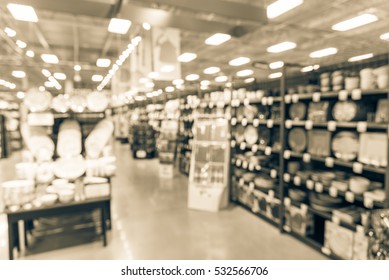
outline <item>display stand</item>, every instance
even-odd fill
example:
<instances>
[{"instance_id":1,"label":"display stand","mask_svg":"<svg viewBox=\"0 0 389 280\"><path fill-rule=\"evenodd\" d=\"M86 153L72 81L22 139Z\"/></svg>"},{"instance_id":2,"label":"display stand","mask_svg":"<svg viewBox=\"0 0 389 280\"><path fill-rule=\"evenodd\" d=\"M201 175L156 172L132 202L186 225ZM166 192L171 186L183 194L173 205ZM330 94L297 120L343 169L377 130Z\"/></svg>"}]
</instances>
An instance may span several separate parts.
<instances>
[{"instance_id":1,"label":"display stand","mask_svg":"<svg viewBox=\"0 0 389 280\"><path fill-rule=\"evenodd\" d=\"M189 177L188 200L188 208L192 209L216 212L228 206L229 195L228 186L228 178L229 170L228 166L229 158L228 123L225 119L216 117L212 118L197 118L194 125L195 131L193 146L193 151L191 161L191 167Z\"/></svg>"}]
</instances>

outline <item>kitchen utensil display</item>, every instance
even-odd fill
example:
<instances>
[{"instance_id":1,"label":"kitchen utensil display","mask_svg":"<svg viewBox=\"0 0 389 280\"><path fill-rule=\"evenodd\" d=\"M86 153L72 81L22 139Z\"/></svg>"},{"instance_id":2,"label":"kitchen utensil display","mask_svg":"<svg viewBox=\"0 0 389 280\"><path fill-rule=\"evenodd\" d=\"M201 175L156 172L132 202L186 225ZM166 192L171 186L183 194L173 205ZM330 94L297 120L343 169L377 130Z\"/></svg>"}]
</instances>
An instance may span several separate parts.
<instances>
[{"instance_id":1,"label":"kitchen utensil display","mask_svg":"<svg viewBox=\"0 0 389 280\"><path fill-rule=\"evenodd\" d=\"M52 97L51 93L47 91L41 91L37 89L34 88L26 92L24 100L24 103L31 112L41 112L45 111L50 108Z\"/></svg>"},{"instance_id":2,"label":"kitchen utensil display","mask_svg":"<svg viewBox=\"0 0 389 280\"><path fill-rule=\"evenodd\" d=\"M366 133L360 133L360 140L358 157L358 161L362 163L375 165L376 166L383 166L383 167L387 166L387 137L385 133L373 132Z\"/></svg>"},{"instance_id":3,"label":"kitchen utensil display","mask_svg":"<svg viewBox=\"0 0 389 280\"><path fill-rule=\"evenodd\" d=\"M314 122L319 123L327 122L328 120L328 114L329 106L329 102L325 101L321 101L323 102L313 102L309 104L308 113L308 120L310 120Z\"/></svg>"},{"instance_id":4,"label":"kitchen utensil display","mask_svg":"<svg viewBox=\"0 0 389 280\"><path fill-rule=\"evenodd\" d=\"M58 135L57 148L57 154L61 157L72 157L81 154L82 148L82 139L81 130L80 126L78 122L73 120L65 120L60 126Z\"/></svg>"},{"instance_id":5,"label":"kitchen utensil display","mask_svg":"<svg viewBox=\"0 0 389 280\"><path fill-rule=\"evenodd\" d=\"M289 115L292 120L301 120L305 119L306 111L307 109L305 103L299 102L298 103L294 103L290 106L289 111Z\"/></svg>"},{"instance_id":6,"label":"kitchen utensil display","mask_svg":"<svg viewBox=\"0 0 389 280\"><path fill-rule=\"evenodd\" d=\"M109 100L108 99L104 94L100 92L99 92L96 91L92 92L87 95L87 99L86 101L88 109L93 112L102 112L107 108L109 104Z\"/></svg>"},{"instance_id":7,"label":"kitchen utensil display","mask_svg":"<svg viewBox=\"0 0 389 280\"><path fill-rule=\"evenodd\" d=\"M332 114L335 120L344 122L355 121L366 120L366 107L362 105L364 104L362 103L357 103L353 101L349 100L350 101L338 101L334 106L332 112Z\"/></svg>"},{"instance_id":8,"label":"kitchen utensil display","mask_svg":"<svg viewBox=\"0 0 389 280\"><path fill-rule=\"evenodd\" d=\"M308 131L308 152L313 155L320 156L329 156L330 152L331 132L325 130L313 129L315 130Z\"/></svg>"},{"instance_id":9,"label":"kitchen utensil display","mask_svg":"<svg viewBox=\"0 0 389 280\"><path fill-rule=\"evenodd\" d=\"M247 126L245 130L244 135L245 140L248 145L252 145L256 143L257 143L258 139L258 129L256 127L249 125L251 126Z\"/></svg>"},{"instance_id":10,"label":"kitchen utensil display","mask_svg":"<svg viewBox=\"0 0 389 280\"><path fill-rule=\"evenodd\" d=\"M300 128L294 128L290 130L288 136L288 144L291 149L292 150L299 153L303 152L306 149L307 145L307 139L306 132L304 129Z\"/></svg>"},{"instance_id":11,"label":"kitchen utensil display","mask_svg":"<svg viewBox=\"0 0 389 280\"><path fill-rule=\"evenodd\" d=\"M334 136L334 137L332 141L332 150L336 158L338 158L347 161L351 161L356 159L358 154L359 146L358 134L354 132L343 131L338 133Z\"/></svg>"}]
</instances>

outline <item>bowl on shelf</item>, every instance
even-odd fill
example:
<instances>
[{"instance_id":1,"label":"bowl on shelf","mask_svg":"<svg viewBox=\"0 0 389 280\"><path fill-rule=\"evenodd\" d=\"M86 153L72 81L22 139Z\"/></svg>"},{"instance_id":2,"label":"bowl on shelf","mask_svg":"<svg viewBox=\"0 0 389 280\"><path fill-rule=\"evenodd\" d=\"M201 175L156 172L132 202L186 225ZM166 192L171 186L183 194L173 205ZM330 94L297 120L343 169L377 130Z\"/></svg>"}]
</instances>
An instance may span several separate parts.
<instances>
[{"instance_id":1,"label":"bowl on shelf","mask_svg":"<svg viewBox=\"0 0 389 280\"><path fill-rule=\"evenodd\" d=\"M370 184L370 180L366 178L358 176L354 176L350 178L349 185L350 191L351 191L356 194L362 194L365 192L369 190Z\"/></svg>"},{"instance_id":2,"label":"bowl on shelf","mask_svg":"<svg viewBox=\"0 0 389 280\"><path fill-rule=\"evenodd\" d=\"M59 201L62 203L68 203L73 201L75 196L75 192L74 190L66 189L59 191L58 194Z\"/></svg>"},{"instance_id":3,"label":"bowl on shelf","mask_svg":"<svg viewBox=\"0 0 389 280\"><path fill-rule=\"evenodd\" d=\"M56 194L46 194L44 195L39 198L43 206L50 206L54 205L57 201L58 199L58 195Z\"/></svg>"},{"instance_id":4,"label":"bowl on shelf","mask_svg":"<svg viewBox=\"0 0 389 280\"><path fill-rule=\"evenodd\" d=\"M354 132L344 131L337 133L334 137L332 141L332 150L336 158L341 159L347 161L351 161L356 159L358 155L359 145L358 135Z\"/></svg>"}]
</instances>

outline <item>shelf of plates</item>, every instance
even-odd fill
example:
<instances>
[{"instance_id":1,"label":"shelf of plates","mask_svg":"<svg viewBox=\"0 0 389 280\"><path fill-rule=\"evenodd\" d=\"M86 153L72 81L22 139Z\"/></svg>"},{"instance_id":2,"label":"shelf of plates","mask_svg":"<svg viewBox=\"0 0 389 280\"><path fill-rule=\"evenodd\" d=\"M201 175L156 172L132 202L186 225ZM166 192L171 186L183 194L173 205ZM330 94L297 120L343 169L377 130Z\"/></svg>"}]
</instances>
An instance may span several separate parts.
<instances>
[{"instance_id":1,"label":"shelf of plates","mask_svg":"<svg viewBox=\"0 0 389 280\"><path fill-rule=\"evenodd\" d=\"M374 226L370 221L373 211L389 207L388 156L388 83L373 81L373 75L369 76L366 72L389 73L389 67L380 65L379 70L361 69L360 76L347 76L349 72L337 70L331 74L323 72L320 76L320 86L299 86L297 91L291 87L286 87L286 81L283 77L280 84L281 94L277 96L263 90L249 91L242 89L234 90L232 96L231 132L232 200L277 227L281 232L288 233L332 258L341 259L358 259L375 258L369 246Z\"/></svg>"}]
</instances>

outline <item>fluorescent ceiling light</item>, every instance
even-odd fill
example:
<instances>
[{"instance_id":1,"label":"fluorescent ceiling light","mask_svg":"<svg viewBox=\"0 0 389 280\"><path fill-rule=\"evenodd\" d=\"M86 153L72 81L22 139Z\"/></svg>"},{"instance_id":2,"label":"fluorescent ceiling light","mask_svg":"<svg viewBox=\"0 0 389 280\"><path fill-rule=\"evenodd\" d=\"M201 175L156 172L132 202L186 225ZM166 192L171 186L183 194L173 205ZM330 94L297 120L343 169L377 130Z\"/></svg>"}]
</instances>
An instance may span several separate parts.
<instances>
[{"instance_id":1,"label":"fluorescent ceiling light","mask_svg":"<svg viewBox=\"0 0 389 280\"><path fill-rule=\"evenodd\" d=\"M113 71L115 71L116 72L119 68L120 67L116 64L115 63L112 67Z\"/></svg>"},{"instance_id":2,"label":"fluorescent ceiling light","mask_svg":"<svg viewBox=\"0 0 389 280\"><path fill-rule=\"evenodd\" d=\"M48 81L47 80L44 84L45 87L48 88L53 88L54 86L54 84L52 82Z\"/></svg>"},{"instance_id":3,"label":"fluorescent ceiling light","mask_svg":"<svg viewBox=\"0 0 389 280\"><path fill-rule=\"evenodd\" d=\"M190 74L188 75L184 78L188 81L194 81L199 79L199 75L197 74Z\"/></svg>"},{"instance_id":4,"label":"fluorescent ceiling light","mask_svg":"<svg viewBox=\"0 0 389 280\"><path fill-rule=\"evenodd\" d=\"M173 65L165 65L161 67L160 70L161 72L165 73L169 73L174 71L175 70L175 66Z\"/></svg>"},{"instance_id":5,"label":"fluorescent ceiling light","mask_svg":"<svg viewBox=\"0 0 389 280\"><path fill-rule=\"evenodd\" d=\"M116 18L112 18L110 21L108 28L108 31L112 33L122 34L126 34L130 28L131 26L131 21L129 20Z\"/></svg>"},{"instance_id":6,"label":"fluorescent ceiling light","mask_svg":"<svg viewBox=\"0 0 389 280\"><path fill-rule=\"evenodd\" d=\"M267 50L267 52L272 53L278 53L282 52L296 48L296 43L287 41L268 47Z\"/></svg>"},{"instance_id":7,"label":"fluorescent ceiling light","mask_svg":"<svg viewBox=\"0 0 389 280\"><path fill-rule=\"evenodd\" d=\"M81 71L81 66L79 65L75 65L74 68L74 70L78 72Z\"/></svg>"},{"instance_id":8,"label":"fluorescent ceiling light","mask_svg":"<svg viewBox=\"0 0 389 280\"><path fill-rule=\"evenodd\" d=\"M165 88L165 91L168 92L174 92L175 88L171 86L169 86Z\"/></svg>"},{"instance_id":9,"label":"fluorescent ceiling light","mask_svg":"<svg viewBox=\"0 0 389 280\"><path fill-rule=\"evenodd\" d=\"M267 7L267 16L270 20L277 17L301 5L304 1L302 0L278 0L271 4Z\"/></svg>"},{"instance_id":10,"label":"fluorescent ceiling light","mask_svg":"<svg viewBox=\"0 0 389 280\"><path fill-rule=\"evenodd\" d=\"M273 79L282 77L282 73L280 72L275 72L277 73L273 73L268 76L270 79Z\"/></svg>"},{"instance_id":11,"label":"fluorescent ceiling light","mask_svg":"<svg viewBox=\"0 0 389 280\"><path fill-rule=\"evenodd\" d=\"M18 40L17 39L16 44L19 48L23 49L27 47L27 45L24 41Z\"/></svg>"},{"instance_id":12,"label":"fluorescent ceiling light","mask_svg":"<svg viewBox=\"0 0 389 280\"><path fill-rule=\"evenodd\" d=\"M348 62L353 62L362 60L371 58L373 57L373 53L367 53L369 54L365 54L357 56L352 57L348 59Z\"/></svg>"},{"instance_id":13,"label":"fluorescent ceiling light","mask_svg":"<svg viewBox=\"0 0 389 280\"><path fill-rule=\"evenodd\" d=\"M33 58L35 55L34 51L30 50L27 50L26 53L27 56L31 58Z\"/></svg>"},{"instance_id":14,"label":"fluorescent ceiling light","mask_svg":"<svg viewBox=\"0 0 389 280\"><path fill-rule=\"evenodd\" d=\"M246 83L251 83L255 81L255 78L251 77L252 78L248 78L243 81Z\"/></svg>"},{"instance_id":15,"label":"fluorescent ceiling light","mask_svg":"<svg viewBox=\"0 0 389 280\"><path fill-rule=\"evenodd\" d=\"M56 74L55 72L53 76L58 80L66 80L66 75L63 73L61 73L57 72Z\"/></svg>"},{"instance_id":16,"label":"fluorescent ceiling light","mask_svg":"<svg viewBox=\"0 0 389 280\"><path fill-rule=\"evenodd\" d=\"M244 70L239 71L235 74L239 77L244 77L252 75L254 73L253 70L249 69L246 69Z\"/></svg>"},{"instance_id":17,"label":"fluorescent ceiling light","mask_svg":"<svg viewBox=\"0 0 389 280\"><path fill-rule=\"evenodd\" d=\"M367 13L365 13L353 18L343 21L332 26L332 29L336 31L346 31L365 25L374 22L378 20L378 17L375 15Z\"/></svg>"},{"instance_id":18,"label":"fluorescent ceiling light","mask_svg":"<svg viewBox=\"0 0 389 280\"><path fill-rule=\"evenodd\" d=\"M16 70L12 71L12 76L16 78L22 78L26 77L26 73L23 71Z\"/></svg>"},{"instance_id":19,"label":"fluorescent ceiling light","mask_svg":"<svg viewBox=\"0 0 389 280\"><path fill-rule=\"evenodd\" d=\"M224 82L228 81L228 77L226 76L219 76L215 78L215 81L218 82Z\"/></svg>"},{"instance_id":20,"label":"fluorescent ceiling light","mask_svg":"<svg viewBox=\"0 0 389 280\"><path fill-rule=\"evenodd\" d=\"M321 67L318 65L311 65L309 66L303 67L301 70L301 72L308 72L316 70L317 70Z\"/></svg>"},{"instance_id":21,"label":"fluorescent ceiling light","mask_svg":"<svg viewBox=\"0 0 389 280\"><path fill-rule=\"evenodd\" d=\"M180 85L184 84L184 80L180 79L176 79L172 81L172 84L178 86L176 85Z\"/></svg>"},{"instance_id":22,"label":"fluorescent ceiling light","mask_svg":"<svg viewBox=\"0 0 389 280\"><path fill-rule=\"evenodd\" d=\"M312 58L319 58L336 54L338 52L337 48L331 47L332 48L328 48L312 52L309 56Z\"/></svg>"},{"instance_id":23,"label":"fluorescent ceiling light","mask_svg":"<svg viewBox=\"0 0 389 280\"><path fill-rule=\"evenodd\" d=\"M149 23L145 22L142 24L142 27L146 30L150 30L151 29L151 25Z\"/></svg>"},{"instance_id":24,"label":"fluorescent ceiling light","mask_svg":"<svg viewBox=\"0 0 389 280\"><path fill-rule=\"evenodd\" d=\"M32 22L38 22L38 17L33 7L32 6L16 4L11 3L6 6L12 15L16 20Z\"/></svg>"},{"instance_id":25,"label":"fluorescent ceiling light","mask_svg":"<svg viewBox=\"0 0 389 280\"><path fill-rule=\"evenodd\" d=\"M111 60L107 58L99 58L98 60L97 58L96 65L99 67L105 68L110 66L111 62Z\"/></svg>"},{"instance_id":26,"label":"fluorescent ceiling light","mask_svg":"<svg viewBox=\"0 0 389 280\"><path fill-rule=\"evenodd\" d=\"M4 31L7 35L7 36L11 37L11 38L16 36L17 32L16 34L16 31L8 27L7 26L4 30Z\"/></svg>"},{"instance_id":27,"label":"fluorescent ceiling light","mask_svg":"<svg viewBox=\"0 0 389 280\"><path fill-rule=\"evenodd\" d=\"M101 82L103 80L103 76L102 75L94 74L92 77L92 81L95 82Z\"/></svg>"},{"instance_id":28,"label":"fluorescent ceiling light","mask_svg":"<svg viewBox=\"0 0 389 280\"><path fill-rule=\"evenodd\" d=\"M51 76L50 70L49 72L47 69L42 69L42 71L41 71L44 76L48 78L49 77Z\"/></svg>"},{"instance_id":29,"label":"fluorescent ceiling light","mask_svg":"<svg viewBox=\"0 0 389 280\"><path fill-rule=\"evenodd\" d=\"M273 62L269 64L269 68L273 70L276 69L282 68L284 66L284 62L282 61L276 61L278 62Z\"/></svg>"},{"instance_id":30,"label":"fluorescent ceiling light","mask_svg":"<svg viewBox=\"0 0 389 280\"><path fill-rule=\"evenodd\" d=\"M204 69L203 73L206 74L215 74L219 72L220 72L221 69L219 67L211 66L213 67L209 67L205 69Z\"/></svg>"},{"instance_id":31,"label":"fluorescent ceiling light","mask_svg":"<svg viewBox=\"0 0 389 280\"><path fill-rule=\"evenodd\" d=\"M56 55L52 54L42 54L41 57L44 62L52 64L58 64L59 62L58 57Z\"/></svg>"},{"instance_id":32,"label":"fluorescent ceiling light","mask_svg":"<svg viewBox=\"0 0 389 280\"><path fill-rule=\"evenodd\" d=\"M219 33L217 33L213 35L205 40L205 44L210 45L211 45L215 46L220 45L227 41L231 39L231 35L227 34Z\"/></svg>"},{"instance_id":33,"label":"fluorescent ceiling light","mask_svg":"<svg viewBox=\"0 0 389 280\"><path fill-rule=\"evenodd\" d=\"M240 57L233 59L229 61L229 65L232 66L240 66L246 64L250 62L250 58L246 57Z\"/></svg>"},{"instance_id":34,"label":"fluorescent ceiling light","mask_svg":"<svg viewBox=\"0 0 389 280\"><path fill-rule=\"evenodd\" d=\"M197 58L197 55L194 53L190 53L186 52L188 53L184 53L179 56L177 57L179 58L177 58L179 62L186 62L184 63L192 61Z\"/></svg>"},{"instance_id":35,"label":"fluorescent ceiling light","mask_svg":"<svg viewBox=\"0 0 389 280\"><path fill-rule=\"evenodd\" d=\"M389 40L389 32L387 33L381 34L380 37L381 40Z\"/></svg>"},{"instance_id":36,"label":"fluorescent ceiling light","mask_svg":"<svg viewBox=\"0 0 389 280\"><path fill-rule=\"evenodd\" d=\"M201 86L209 86L210 85L210 81L208 80L204 80L200 82Z\"/></svg>"},{"instance_id":37,"label":"fluorescent ceiling light","mask_svg":"<svg viewBox=\"0 0 389 280\"><path fill-rule=\"evenodd\" d=\"M159 77L159 73L154 71L152 73L151 71L148 75L149 78L151 79L155 79Z\"/></svg>"}]
</instances>

